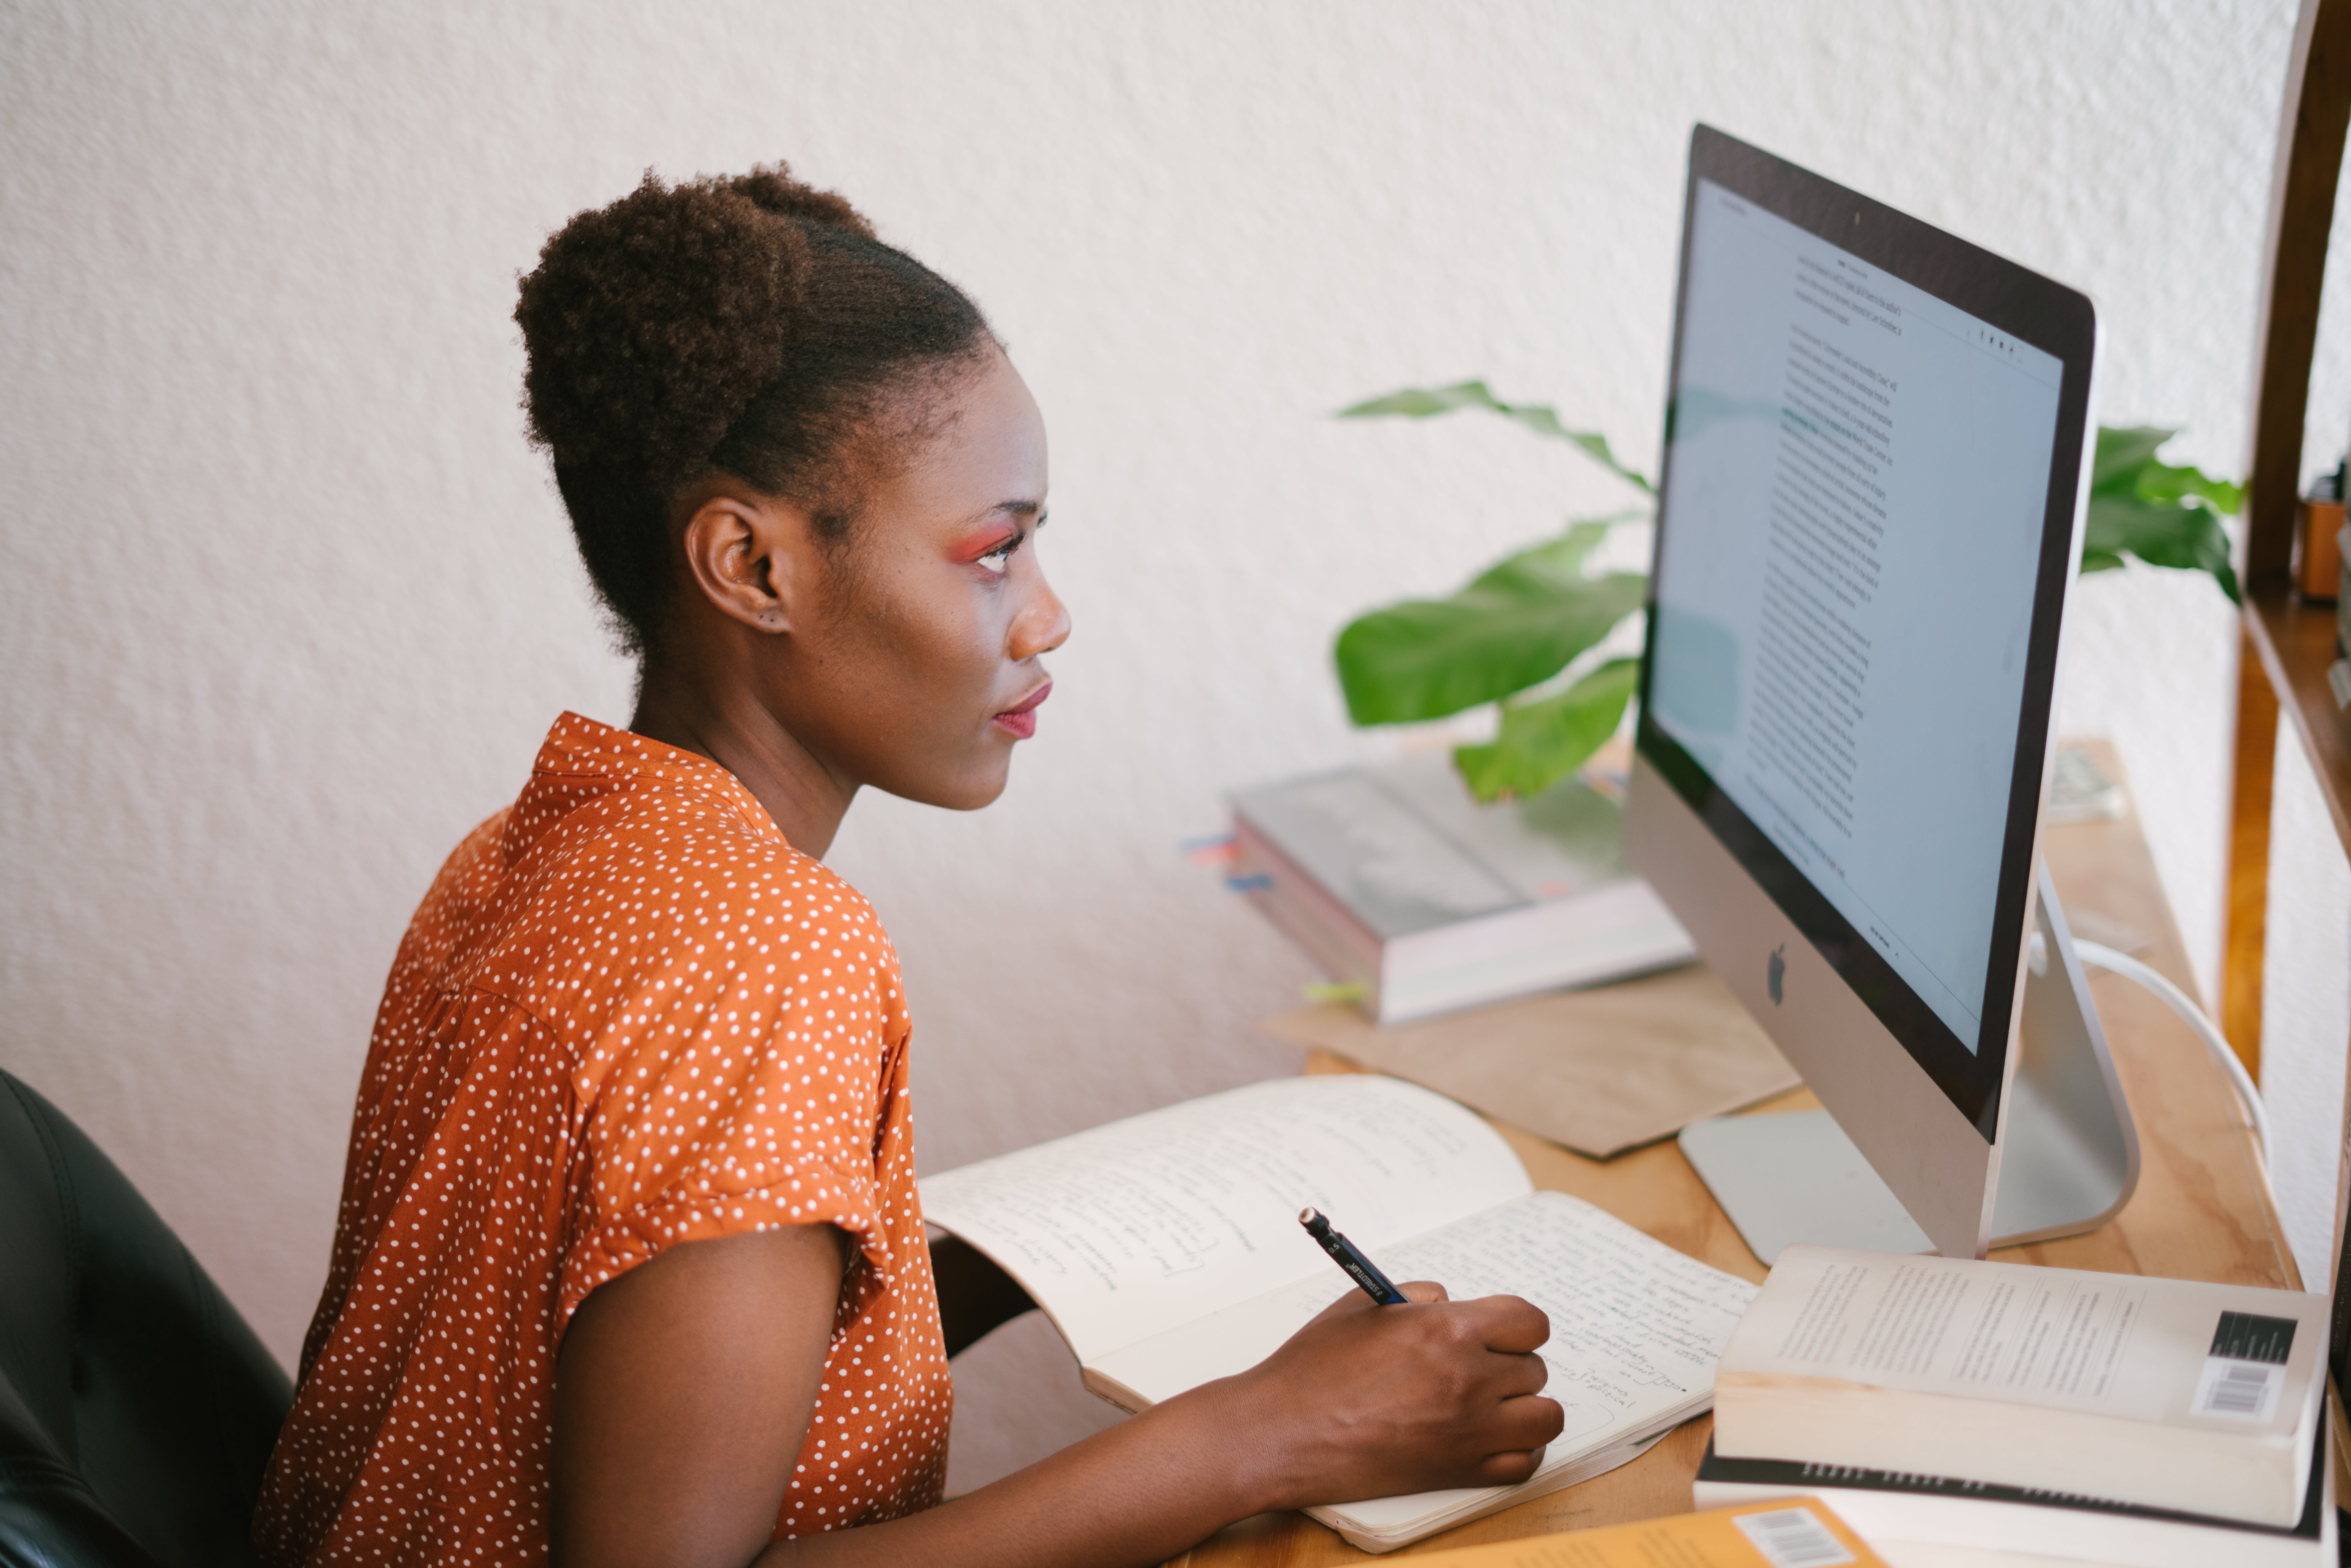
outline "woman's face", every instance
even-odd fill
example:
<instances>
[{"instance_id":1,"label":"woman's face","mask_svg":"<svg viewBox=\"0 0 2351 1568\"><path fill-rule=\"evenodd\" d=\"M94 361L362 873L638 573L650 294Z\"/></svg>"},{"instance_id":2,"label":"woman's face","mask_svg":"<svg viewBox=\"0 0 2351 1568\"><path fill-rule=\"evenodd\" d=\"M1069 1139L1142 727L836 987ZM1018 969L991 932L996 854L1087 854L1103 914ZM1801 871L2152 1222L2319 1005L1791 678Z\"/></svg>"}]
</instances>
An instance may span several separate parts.
<instances>
[{"instance_id":1,"label":"woman's face","mask_svg":"<svg viewBox=\"0 0 2351 1568\"><path fill-rule=\"evenodd\" d=\"M962 378L925 412L932 434L894 476L874 484L847 542L824 570L819 604L785 676L793 689L774 694L794 735L844 779L943 808L971 809L990 803L1005 788L1013 747L1033 733L1050 684L1040 659L1068 637L1071 619L1041 572L1035 540L1045 517L1047 456L1043 421L1024 382L1002 354L992 350L986 367Z\"/></svg>"}]
</instances>

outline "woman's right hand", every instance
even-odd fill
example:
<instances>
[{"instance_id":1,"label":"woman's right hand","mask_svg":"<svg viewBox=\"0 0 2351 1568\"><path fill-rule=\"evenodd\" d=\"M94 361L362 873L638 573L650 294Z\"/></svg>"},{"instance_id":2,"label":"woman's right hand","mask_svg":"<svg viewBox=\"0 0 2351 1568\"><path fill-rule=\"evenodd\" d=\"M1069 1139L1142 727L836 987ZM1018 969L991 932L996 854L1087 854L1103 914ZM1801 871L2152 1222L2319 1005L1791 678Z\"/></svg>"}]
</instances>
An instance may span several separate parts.
<instances>
[{"instance_id":1,"label":"woman's right hand","mask_svg":"<svg viewBox=\"0 0 2351 1568\"><path fill-rule=\"evenodd\" d=\"M939 1568L1081 1568L1162 1563L1228 1523L1262 1511L1460 1486L1511 1484L1530 1479L1564 1419L1559 1404L1540 1395L1547 1369L1534 1352L1550 1335L1545 1314L1515 1296L1454 1302L1435 1284L1406 1284L1410 1303L1379 1308L1356 1291L1319 1314L1257 1367L1186 1392L992 1484L927 1511L858 1529L831 1531L771 1545L757 1568L874 1568L916 1561Z\"/></svg>"},{"instance_id":2,"label":"woman's right hand","mask_svg":"<svg viewBox=\"0 0 2351 1568\"><path fill-rule=\"evenodd\" d=\"M1505 1295L1453 1302L1440 1285L1418 1281L1401 1287L1411 1301L1384 1308L1354 1290L1314 1318L1256 1368L1196 1392L1227 1404L1230 1432L1244 1446L1249 1486L1267 1508L1293 1508L1455 1487L1515 1484L1529 1479L1564 1423L1561 1405L1541 1395L1548 1370L1536 1351L1550 1337L1547 1314L1522 1299Z\"/></svg>"}]
</instances>

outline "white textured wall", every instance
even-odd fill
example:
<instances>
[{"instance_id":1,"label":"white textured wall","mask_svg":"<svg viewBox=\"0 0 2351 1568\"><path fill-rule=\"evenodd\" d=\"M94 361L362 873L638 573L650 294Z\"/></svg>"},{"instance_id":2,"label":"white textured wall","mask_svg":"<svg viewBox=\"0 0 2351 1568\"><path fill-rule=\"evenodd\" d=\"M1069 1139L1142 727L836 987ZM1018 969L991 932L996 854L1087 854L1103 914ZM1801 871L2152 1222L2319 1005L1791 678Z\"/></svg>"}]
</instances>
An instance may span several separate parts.
<instances>
[{"instance_id":1,"label":"white textured wall","mask_svg":"<svg viewBox=\"0 0 2351 1568\"><path fill-rule=\"evenodd\" d=\"M289 1360L322 1274L350 1098L381 976L411 906L456 836L511 794L559 707L625 720L629 676L601 643L552 492L519 433L512 287L548 229L655 167L679 174L788 156L981 298L1048 411L1058 480L1045 559L1077 617L1054 701L1004 803L972 819L867 800L834 858L877 902L904 949L917 1020L925 1167L940 1166L1292 1065L1249 1023L1291 1002L1307 969L1173 849L1219 822L1218 789L1350 755L1323 650L1351 611L1456 580L1573 509L1620 499L1574 455L1493 425L1340 426L1325 411L1401 382L1480 373L1654 459L1687 127L1700 116L2094 291L2105 312L2107 414L2187 423L2195 459L2239 469L2264 194L2291 16L2287 0L2133 5L1557 3L600 5L0 3L0 1061L56 1097L112 1151ZM2121 740L2176 904L2209 976L2215 944L2230 620L2208 584L2135 570L2088 584L2063 722ZM1050 1361L1032 1334L968 1369L963 1484L1083 1421L1083 1406L1011 1409L1022 1366ZM2351 389L2336 332L2324 385Z\"/></svg>"},{"instance_id":2,"label":"white textured wall","mask_svg":"<svg viewBox=\"0 0 2351 1568\"><path fill-rule=\"evenodd\" d=\"M2335 1182L2343 1148L2346 1046L2351 1046L2351 993L2343 981L2351 958L2351 866L2335 839L2318 785L2297 739L2283 726L2277 749L2271 862L2272 881L2265 961L2262 1088L2272 1123L2273 1172L2287 1234L2307 1289L2326 1290L2333 1259Z\"/></svg>"}]
</instances>

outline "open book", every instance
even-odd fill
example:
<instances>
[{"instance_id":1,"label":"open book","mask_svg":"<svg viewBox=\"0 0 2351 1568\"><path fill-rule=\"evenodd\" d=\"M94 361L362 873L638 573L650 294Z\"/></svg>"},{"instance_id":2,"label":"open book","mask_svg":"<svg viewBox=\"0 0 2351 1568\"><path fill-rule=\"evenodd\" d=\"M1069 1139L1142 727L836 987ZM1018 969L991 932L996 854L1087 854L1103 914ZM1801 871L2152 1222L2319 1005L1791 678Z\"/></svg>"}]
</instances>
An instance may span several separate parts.
<instances>
[{"instance_id":1,"label":"open book","mask_svg":"<svg viewBox=\"0 0 2351 1568\"><path fill-rule=\"evenodd\" d=\"M1517 1293L1550 1314L1548 1396L1563 1405L1567 1423L1532 1479L1516 1487L1464 1489L1334 1504L1308 1511L1363 1549L1381 1552L1614 1468L1710 1403L1715 1363L1756 1287L1667 1248L1579 1199L1533 1189L1510 1147L1474 1113L1428 1091L1385 1077L1349 1073L1260 1083L1157 1111L922 1180L925 1218L989 1256L1029 1291L1074 1351L1089 1390L1131 1413L1256 1364L1352 1285L1296 1222L1301 1207L1322 1208L1395 1280L1437 1280L1457 1299Z\"/></svg>"}]
</instances>

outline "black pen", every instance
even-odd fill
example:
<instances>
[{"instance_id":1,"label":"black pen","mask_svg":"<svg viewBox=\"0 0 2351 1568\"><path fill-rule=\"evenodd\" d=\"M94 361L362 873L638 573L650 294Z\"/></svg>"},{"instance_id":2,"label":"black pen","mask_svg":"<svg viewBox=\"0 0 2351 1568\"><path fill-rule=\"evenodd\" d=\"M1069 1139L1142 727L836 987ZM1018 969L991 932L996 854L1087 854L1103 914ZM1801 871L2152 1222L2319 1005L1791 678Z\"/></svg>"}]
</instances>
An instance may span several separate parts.
<instances>
[{"instance_id":1,"label":"black pen","mask_svg":"<svg viewBox=\"0 0 2351 1568\"><path fill-rule=\"evenodd\" d=\"M1303 1208L1299 1217L1301 1225L1353 1281L1379 1305L1407 1304L1408 1298L1343 1234L1332 1228L1329 1220L1313 1207Z\"/></svg>"}]
</instances>

